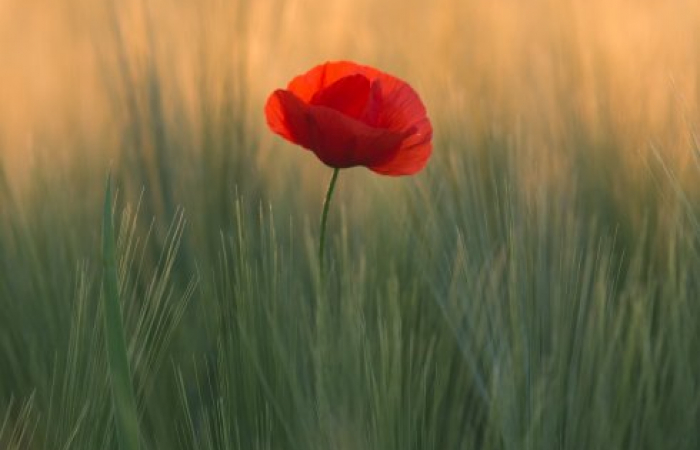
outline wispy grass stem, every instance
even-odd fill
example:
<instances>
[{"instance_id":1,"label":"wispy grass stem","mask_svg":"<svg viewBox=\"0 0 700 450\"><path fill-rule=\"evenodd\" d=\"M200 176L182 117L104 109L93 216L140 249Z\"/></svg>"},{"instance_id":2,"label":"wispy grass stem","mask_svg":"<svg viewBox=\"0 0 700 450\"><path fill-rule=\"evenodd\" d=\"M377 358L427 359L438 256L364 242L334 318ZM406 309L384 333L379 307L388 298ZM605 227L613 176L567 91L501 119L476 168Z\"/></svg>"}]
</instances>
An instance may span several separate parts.
<instances>
[{"instance_id":1,"label":"wispy grass stem","mask_svg":"<svg viewBox=\"0 0 700 450\"><path fill-rule=\"evenodd\" d=\"M121 450L139 450L138 416L128 362L124 331L119 301L119 293L112 209L111 176L107 180L103 214L103 269L104 299L103 310L109 373L112 396L114 418L119 444Z\"/></svg>"}]
</instances>

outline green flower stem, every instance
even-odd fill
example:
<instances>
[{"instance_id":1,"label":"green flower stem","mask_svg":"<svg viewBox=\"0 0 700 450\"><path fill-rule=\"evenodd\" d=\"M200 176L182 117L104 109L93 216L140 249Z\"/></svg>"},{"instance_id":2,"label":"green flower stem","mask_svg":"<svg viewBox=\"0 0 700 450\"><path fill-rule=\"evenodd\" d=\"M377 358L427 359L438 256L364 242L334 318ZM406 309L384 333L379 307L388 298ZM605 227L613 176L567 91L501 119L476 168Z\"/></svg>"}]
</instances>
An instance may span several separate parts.
<instances>
[{"instance_id":1,"label":"green flower stem","mask_svg":"<svg viewBox=\"0 0 700 450\"><path fill-rule=\"evenodd\" d=\"M316 336L315 357L315 378L316 400L322 424L326 430L326 418L330 416L330 411L328 399L325 389L325 370L328 353L328 330L326 326L326 319L328 315L328 306L319 295L315 310L315 332ZM323 281L325 271L324 260L324 247L325 243L326 227L331 199L334 191L340 169L335 168L329 183L324 202L323 207L320 226L319 259L319 266L321 281Z\"/></svg>"},{"instance_id":2,"label":"green flower stem","mask_svg":"<svg viewBox=\"0 0 700 450\"><path fill-rule=\"evenodd\" d=\"M324 201L321 219L321 223L319 253L319 263L322 271L324 266L323 263L324 249L325 243L326 225L328 216L330 201L332 197L340 169L339 168L335 168L328 187Z\"/></svg>"}]
</instances>

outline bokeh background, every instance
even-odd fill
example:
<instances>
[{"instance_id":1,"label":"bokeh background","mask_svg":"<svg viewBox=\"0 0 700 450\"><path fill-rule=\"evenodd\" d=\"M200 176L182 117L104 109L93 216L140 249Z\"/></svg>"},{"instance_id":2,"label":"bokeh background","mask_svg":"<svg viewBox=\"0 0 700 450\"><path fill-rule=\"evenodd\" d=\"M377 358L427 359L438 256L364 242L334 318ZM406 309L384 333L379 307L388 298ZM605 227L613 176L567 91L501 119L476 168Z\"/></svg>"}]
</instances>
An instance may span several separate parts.
<instances>
[{"instance_id":1,"label":"bokeh background","mask_svg":"<svg viewBox=\"0 0 700 450\"><path fill-rule=\"evenodd\" d=\"M112 159L123 150L123 135L134 109L145 115L157 115L163 129L174 127L191 137L186 149L196 151L207 113L224 122L224 111L235 108L235 120L242 120L261 143L255 164L267 166L270 146L290 164L304 164L309 160L282 148L266 136L260 113L266 95L295 75L325 60L352 59L380 67L409 80L423 95L438 129L437 138L457 128L476 141L496 132L521 140L532 169L563 174L576 170L568 144L574 131L592 141L592 151L613 144L627 165L641 166L652 142L681 161L685 156L697 114L698 6L692 1L675 0L671 2L641 1L453 1L419 2L327 1L191 2L127 1L114 6L71 0L58 2L5 0L0 6L2 67L0 88L2 155L12 182L22 180L40 156L57 164L76 159L79 146L90 160Z\"/></svg>"},{"instance_id":2,"label":"bokeh background","mask_svg":"<svg viewBox=\"0 0 700 450\"><path fill-rule=\"evenodd\" d=\"M121 296L143 448L350 449L698 448L700 412L700 276L700 2L689 0L167 0L0 0L0 448L116 448L100 309L102 204L107 173L113 174ZM329 222L328 277L320 277L316 255L317 222L330 170L306 152L267 131L262 108L268 94L318 63L341 58L372 65L408 81L422 95L434 127L434 154L425 170L412 178L381 177L361 168L342 171Z\"/></svg>"}]
</instances>

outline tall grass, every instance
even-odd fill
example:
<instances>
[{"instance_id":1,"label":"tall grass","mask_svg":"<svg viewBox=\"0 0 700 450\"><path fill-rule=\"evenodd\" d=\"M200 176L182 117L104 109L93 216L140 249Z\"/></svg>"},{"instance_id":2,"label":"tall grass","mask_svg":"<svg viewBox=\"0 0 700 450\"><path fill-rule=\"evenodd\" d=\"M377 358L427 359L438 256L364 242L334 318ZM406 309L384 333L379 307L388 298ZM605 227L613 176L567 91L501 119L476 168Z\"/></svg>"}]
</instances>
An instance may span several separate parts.
<instances>
[{"instance_id":1,"label":"tall grass","mask_svg":"<svg viewBox=\"0 0 700 450\"><path fill-rule=\"evenodd\" d=\"M700 348L700 266L698 188L698 6L682 2L482 2L436 1L428 11L422 2L216 2L124 2L108 8L67 0L60 7L16 2L1 7L20 16L29 30L25 54L12 45L22 28L7 21L0 48L15 64L1 70L0 131L0 448L118 449L103 326L101 233L104 172L115 173L116 264L127 352L143 449L386 449L697 448L700 443ZM329 217L325 277L320 275L317 252L322 195L331 172L308 153L290 147L265 132L261 109L265 94L318 61L349 57L375 64L412 82L425 98L435 127L435 151L427 169L416 177L392 179L355 169L341 171ZM54 13L52 21L31 14L41 8Z\"/></svg>"}]
</instances>

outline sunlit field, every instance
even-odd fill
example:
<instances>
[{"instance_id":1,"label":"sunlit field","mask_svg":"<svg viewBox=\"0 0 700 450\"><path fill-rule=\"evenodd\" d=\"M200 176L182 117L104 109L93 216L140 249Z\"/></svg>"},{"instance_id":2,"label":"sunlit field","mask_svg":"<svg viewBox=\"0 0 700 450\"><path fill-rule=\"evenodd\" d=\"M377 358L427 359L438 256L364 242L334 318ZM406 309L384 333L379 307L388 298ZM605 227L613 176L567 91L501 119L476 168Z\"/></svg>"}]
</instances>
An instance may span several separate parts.
<instances>
[{"instance_id":1,"label":"sunlit field","mask_svg":"<svg viewBox=\"0 0 700 450\"><path fill-rule=\"evenodd\" d=\"M700 7L698 1L556 0L256 0L130 0L123 2L0 0L0 449L345 449L349 450L698 449L700 445ZM320 62L348 59L376 67L408 81L423 98L434 129L433 154L426 168L415 176L387 177L359 168L341 170L328 221L325 270L318 259L319 217L331 172L312 153L276 137L266 126L263 108L268 94ZM119 314L103 314L112 297L120 301L134 408L119 395L109 330ZM102 238L113 229L116 239L114 260ZM108 280L115 273L118 286L114 297ZM112 188L104 207L108 175Z\"/></svg>"}]
</instances>

